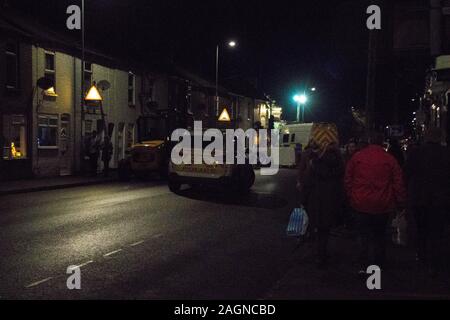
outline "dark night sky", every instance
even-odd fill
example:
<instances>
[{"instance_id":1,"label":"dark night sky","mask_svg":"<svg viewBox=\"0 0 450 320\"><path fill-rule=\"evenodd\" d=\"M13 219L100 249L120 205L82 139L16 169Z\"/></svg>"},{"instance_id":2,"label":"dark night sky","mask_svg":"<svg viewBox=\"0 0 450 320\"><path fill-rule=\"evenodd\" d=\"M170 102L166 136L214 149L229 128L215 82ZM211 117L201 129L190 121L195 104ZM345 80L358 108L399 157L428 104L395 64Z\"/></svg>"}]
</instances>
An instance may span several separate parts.
<instances>
[{"instance_id":1,"label":"dark night sky","mask_svg":"<svg viewBox=\"0 0 450 320\"><path fill-rule=\"evenodd\" d=\"M86 20L87 44L111 52L118 52L145 60L149 54L170 57L175 61L214 80L215 60L215 46L232 38L240 43L236 50L221 50L221 79L244 75L257 78L260 88L280 101L287 110L294 110L291 98L294 90L314 85L318 90L311 102L313 110L308 116L321 120L334 119L343 109L364 105L367 37L366 20L366 1L341 1L337 0L295 1L212 0L208 1L186 0L86 0ZM65 31L66 9L68 5L81 3L81 0L8 0L10 5L54 28Z\"/></svg>"}]
</instances>

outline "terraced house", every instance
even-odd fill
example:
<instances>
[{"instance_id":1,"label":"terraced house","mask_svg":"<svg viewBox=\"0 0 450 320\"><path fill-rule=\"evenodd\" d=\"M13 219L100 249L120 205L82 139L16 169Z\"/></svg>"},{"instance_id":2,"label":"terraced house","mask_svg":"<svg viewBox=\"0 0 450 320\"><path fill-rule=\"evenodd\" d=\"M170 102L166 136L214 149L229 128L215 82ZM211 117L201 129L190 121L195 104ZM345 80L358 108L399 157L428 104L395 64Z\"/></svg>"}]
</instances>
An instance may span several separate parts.
<instances>
[{"instance_id":1,"label":"terraced house","mask_svg":"<svg viewBox=\"0 0 450 320\"><path fill-rule=\"evenodd\" d=\"M147 120L146 129L163 132L163 136L170 136L173 129L190 127L194 120L203 120L206 127L233 128L249 129L266 116L260 113L267 103L263 94L240 85L219 88L219 111L215 108L215 84L174 64L154 61L149 57L147 62L131 64L89 48L85 49L85 60L82 64L82 51L78 41L9 12L1 11L0 16L0 87L0 123L2 159L0 179L16 179L30 177L43 177L78 174L89 171L86 143L94 131L99 132L102 140L107 132L113 145L113 154L109 167L117 168L120 161L127 156L127 150L142 137L138 124L142 123L141 119ZM99 106L86 103L85 98L95 84L103 100L104 122ZM225 109L228 114L228 121L219 121L218 117Z\"/></svg>"},{"instance_id":2,"label":"terraced house","mask_svg":"<svg viewBox=\"0 0 450 320\"><path fill-rule=\"evenodd\" d=\"M48 176L68 175L85 170L85 160L84 143L93 131L104 132L102 119L99 108L86 105L83 98L95 82L106 81L110 84L109 90L102 92L104 111L114 148L111 166L116 167L119 160L125 157L125 150L134 143L136 135L136 121L141 114L140 98L141 78L136 71L112 58L90 50L86 50L86 59L82 70L79 48L71 41L29 22L23 24L19 17L2 16L0 28L8 37L1 37L2 60L2 75L1 79L2 93L1 107L2 125L2 178L7 179ZM42 87L42 79L52 84L50 88ZM84 88L80 89L83 76Z\"/></svg>"}]
</instances>

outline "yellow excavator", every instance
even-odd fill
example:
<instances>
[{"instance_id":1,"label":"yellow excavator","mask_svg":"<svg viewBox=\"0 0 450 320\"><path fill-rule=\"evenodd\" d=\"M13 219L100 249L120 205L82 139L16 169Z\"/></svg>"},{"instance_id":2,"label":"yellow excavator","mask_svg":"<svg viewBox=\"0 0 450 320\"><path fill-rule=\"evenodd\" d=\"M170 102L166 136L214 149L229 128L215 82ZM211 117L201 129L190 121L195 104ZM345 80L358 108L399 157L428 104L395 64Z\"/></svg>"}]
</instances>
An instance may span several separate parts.
<instances>
[{"instance_id":1,"label":"yellow excavator","mask_svg":"<svg viewBox=\"0 0 450 320\"><path fill-rule=\"evenodd\" d=\"M158 175L163 178L167 175L168 167L168 161L170 157L170 141L168 140L169 134L169 117L167 113L161 112L154 115L140 117L137 121L138 137L138 142L133 145L130 149L126 151L127 157L119 162L118 173L120 180L128 180L132 177L148 177L154 175Z\"/></svg>"}]
</instances>

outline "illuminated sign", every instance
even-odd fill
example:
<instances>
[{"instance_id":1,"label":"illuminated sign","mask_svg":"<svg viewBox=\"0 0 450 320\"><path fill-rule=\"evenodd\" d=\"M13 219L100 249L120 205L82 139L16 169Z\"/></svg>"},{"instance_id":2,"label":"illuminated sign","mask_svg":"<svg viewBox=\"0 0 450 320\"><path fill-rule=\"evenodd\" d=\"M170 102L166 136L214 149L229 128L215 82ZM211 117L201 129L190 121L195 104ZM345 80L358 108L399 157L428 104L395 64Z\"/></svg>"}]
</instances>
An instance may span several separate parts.
<instances>
[{"instance_id":1,"label":"illuminated sign","mask_svg":"<svg viewBox=\"0 0 450 320\"><path fill-rule=\"evenodd\" d=\"M231 120L230 116L226 108L225 107L218 119L218 121L225 122L230 122Z\"/></svg>"},{"instance_id":2,"label":"illuminated sign","mask_svg":"<svg viewBox=\"0 0 450 320\"><path fill-rule=\"evenodd\" d=\"M88 93L85 98L85 101L101 101L103 100L96 86L95 85L91 87Z\"/></svg>"}]
</instances>

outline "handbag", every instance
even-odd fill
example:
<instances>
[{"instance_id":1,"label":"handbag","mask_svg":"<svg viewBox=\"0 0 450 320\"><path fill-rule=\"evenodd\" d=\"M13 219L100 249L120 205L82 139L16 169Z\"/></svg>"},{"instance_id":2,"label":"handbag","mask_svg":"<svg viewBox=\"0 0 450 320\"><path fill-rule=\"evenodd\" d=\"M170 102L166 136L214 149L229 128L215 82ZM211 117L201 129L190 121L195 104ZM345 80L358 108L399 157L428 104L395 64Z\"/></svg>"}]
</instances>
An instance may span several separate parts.
<instances>
[{"instance_id":1,"label":"handbag","mask_svg":"<svg viewBox=\"0 0 450 320\"><path fill-rule=\"evenodd\" d=\"M299 207L301 208L294 208L290 216L289 222L287 228L286 233L288 237L300 237L305 235L309 224L309 220L308 216L304 207Z\"/></svg>"}]
</instances>

